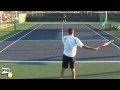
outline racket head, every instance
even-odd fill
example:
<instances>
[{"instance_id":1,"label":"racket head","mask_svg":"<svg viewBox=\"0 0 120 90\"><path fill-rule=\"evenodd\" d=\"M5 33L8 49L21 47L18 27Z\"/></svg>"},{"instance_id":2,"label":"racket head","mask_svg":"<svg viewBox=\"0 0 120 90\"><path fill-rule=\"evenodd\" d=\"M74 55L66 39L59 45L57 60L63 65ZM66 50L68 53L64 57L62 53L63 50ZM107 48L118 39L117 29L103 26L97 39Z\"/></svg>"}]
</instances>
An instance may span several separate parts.
<instances>
[{"instance_id":1,"label":"racket head","mask_svg":"<svg viewBox=\"0 0 120 90\"><path fill-rule=\"evenodd\" d=\"M110 40L104 43L100 46L98 47L101 48L105 47L113 43L114 41L115 40Z\"/></svg>"}]
</instances>

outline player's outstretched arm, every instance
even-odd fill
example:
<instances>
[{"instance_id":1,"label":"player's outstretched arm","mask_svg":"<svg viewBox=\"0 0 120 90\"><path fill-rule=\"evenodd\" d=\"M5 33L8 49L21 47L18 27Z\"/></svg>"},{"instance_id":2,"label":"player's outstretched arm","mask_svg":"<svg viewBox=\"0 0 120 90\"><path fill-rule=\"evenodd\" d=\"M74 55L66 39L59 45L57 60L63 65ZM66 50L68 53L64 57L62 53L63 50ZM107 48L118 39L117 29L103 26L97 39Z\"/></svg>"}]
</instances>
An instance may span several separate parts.
<instances>
[{"instance_id":1,"label":"player's outstretched arm","mask_svg":"<svg viewBox=\"0 0 120 90\"><path fill-rule=\"evenodd\" d=\"M84 44L77 38L76 37L76 42L79 47L80 45L80 47L85 49L97 51L98 49Z\"/></svg>"},{"instance_id":2,"label":"player's outstretched arm","mask_svg":"<svg viewBox=\"0 0 120 90\"><path fill-rule=\"evenodd\" d=\"M83 45L85 46L81 47L85 49L97 51L97 48L92 47L87 45Z\"/></svg>"}]
</instances>

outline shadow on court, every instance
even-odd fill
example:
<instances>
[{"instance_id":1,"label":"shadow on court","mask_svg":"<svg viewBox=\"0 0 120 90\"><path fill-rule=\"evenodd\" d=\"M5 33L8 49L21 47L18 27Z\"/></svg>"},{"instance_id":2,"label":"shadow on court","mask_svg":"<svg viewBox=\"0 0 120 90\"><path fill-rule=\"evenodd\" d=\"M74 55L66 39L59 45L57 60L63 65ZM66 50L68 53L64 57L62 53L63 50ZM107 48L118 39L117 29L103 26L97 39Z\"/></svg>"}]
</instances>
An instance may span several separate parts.
<instances>
[{"instance_id":1,"label":"shadow on court","mask_svg":"<svg viewBox=\"0 0 120 90\"><path fill-rule=\"evenodd\" d=\"M48 57L44 58L36 59L24 60L22 61L61 61L62 59L62 57L60 56L53 56L55 57L50 57L46 58Z\"/></svg>"},{"instance_id":2,"label":"shadow on court","mask_svg":"<svg viewBox=\"0 0 120 90\"><path fill-rule=\"evenodd\" d=\"M91 61L91 60L95 60L96 61L96 60L99 60L99 59L102 60L103 59L104 60L104 59L108 59L109 62L109 59L113 58L112 60L116 60L116 58L119 58L120 56L117 55L117 56L98 56L98 57L86 57L86 58L77 58L78 60L82 60L83 61L83 60L87 60L88 61L90 60ZM114 59L115 58L115 59Z\"/></svg>"}]
</instances>

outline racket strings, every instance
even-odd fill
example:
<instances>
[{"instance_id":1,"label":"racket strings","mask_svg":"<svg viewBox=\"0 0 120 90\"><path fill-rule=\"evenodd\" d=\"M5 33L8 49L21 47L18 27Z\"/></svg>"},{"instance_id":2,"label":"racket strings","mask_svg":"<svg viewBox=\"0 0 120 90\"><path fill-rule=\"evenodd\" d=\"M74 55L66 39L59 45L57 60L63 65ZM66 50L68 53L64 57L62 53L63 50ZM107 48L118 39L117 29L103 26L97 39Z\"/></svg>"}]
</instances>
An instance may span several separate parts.
<instances>
[{"instance_id":1,"label":"racket strings","mask_svg":"<svg viewBox=\"0 0 120 90\"><path fill-rule=\"evenodd\" d=\"M96 48L97 50L101 48L103 48L107 46L108 46L114 42L114 40L110 40L104 43L100 46Z\"/></svg>"}]
</instances>

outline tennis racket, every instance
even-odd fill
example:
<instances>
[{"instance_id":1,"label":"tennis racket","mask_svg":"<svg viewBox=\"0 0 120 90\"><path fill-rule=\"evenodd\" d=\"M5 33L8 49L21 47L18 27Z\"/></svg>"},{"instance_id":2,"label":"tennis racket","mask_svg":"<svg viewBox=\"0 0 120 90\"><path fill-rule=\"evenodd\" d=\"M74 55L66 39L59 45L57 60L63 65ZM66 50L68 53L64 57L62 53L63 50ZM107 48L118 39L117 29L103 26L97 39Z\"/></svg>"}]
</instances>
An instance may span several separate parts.
<instances>
[{"instance_id":1,"label":"tennis racket","mask_svg":"<svg viewBox=\"0 0 120 90\"><path fill-rule=\"evenodd\" d=\"M111 41L108 41L104 43L98 47L97 46L97 50L101 48L107 47L108 46L114 42L114 40L109 40Z\"/></svg>"}]
</instances>

